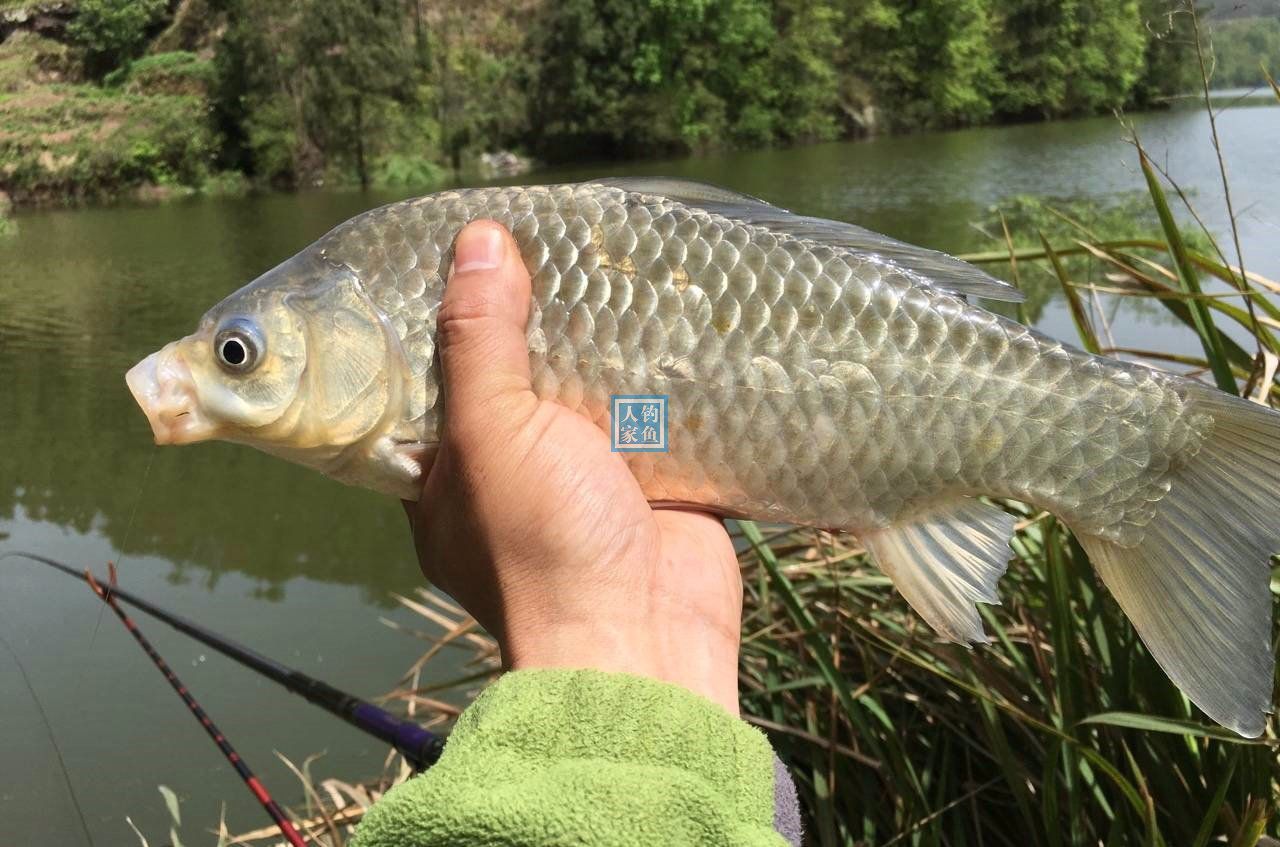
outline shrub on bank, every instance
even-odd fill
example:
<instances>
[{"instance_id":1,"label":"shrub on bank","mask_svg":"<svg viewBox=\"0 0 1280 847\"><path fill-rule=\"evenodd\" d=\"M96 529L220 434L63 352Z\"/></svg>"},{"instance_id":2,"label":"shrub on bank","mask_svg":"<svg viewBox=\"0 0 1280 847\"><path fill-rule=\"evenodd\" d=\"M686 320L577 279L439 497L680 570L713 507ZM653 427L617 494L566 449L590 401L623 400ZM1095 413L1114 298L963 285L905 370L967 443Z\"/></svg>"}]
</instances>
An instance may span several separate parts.
<instances>
[{"instance_id":1,"label":"shrub on bank","mask_svg":"<svg viewBox=\"0 0 1280 847\"><path fill-rule=\"evenodd\" d=\"M207 125L204 100L186 95L139 95L81 86L58 85L37 88L15 95L0 97L0 189L6 190L18 204L34 204L62 200L109 199L140 185L199 187L207 176L215 147Z\"/></svg>"},{"instance_id":2,"label":"shrub on bank","mask_svg":"<svg viewBox=\"0 0 1280 847\"><path fill-rule=\"evenodd\" d=\"M129 93L204 96L212 80L213 72L211 63L188 51L174 51L145 56L107 75L104 84L122 87Z\"/></svg>"}]
</instances>

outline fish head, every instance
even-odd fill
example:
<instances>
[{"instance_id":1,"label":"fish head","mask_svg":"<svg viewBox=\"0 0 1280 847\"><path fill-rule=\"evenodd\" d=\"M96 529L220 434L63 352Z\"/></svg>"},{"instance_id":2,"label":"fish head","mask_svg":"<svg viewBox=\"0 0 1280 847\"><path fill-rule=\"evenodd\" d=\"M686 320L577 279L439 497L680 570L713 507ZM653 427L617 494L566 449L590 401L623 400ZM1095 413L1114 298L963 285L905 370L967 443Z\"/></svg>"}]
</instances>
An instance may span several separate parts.
<instances>
[{"instance_id":1,"label":"fish head","mask_svg":"<svg viewBox=\"0 0 1280 847\"><path fill-rule=\"evenodd\" d=\"M355 272L309 248L223 300L204 315L195 332L146 357L126 373L126 384L149 421L157 444L185 444L214 439L243 443L330 472L336 456L352 444L370 437L391 415L393 358L398 352L394 333L369 301Z\"/></svg>"}]
</instances>

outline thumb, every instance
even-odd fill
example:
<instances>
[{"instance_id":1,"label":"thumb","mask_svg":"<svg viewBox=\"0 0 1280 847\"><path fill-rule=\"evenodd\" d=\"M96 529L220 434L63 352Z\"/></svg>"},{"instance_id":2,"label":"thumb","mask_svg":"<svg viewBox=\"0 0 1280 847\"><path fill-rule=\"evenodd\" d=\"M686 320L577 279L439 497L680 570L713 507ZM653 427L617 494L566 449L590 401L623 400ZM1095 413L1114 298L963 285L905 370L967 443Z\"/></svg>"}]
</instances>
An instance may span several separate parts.
<instances>
[{"instance_id":1,"label":"thumb","mask_svg":"<svg viewBox=\"0 0 1280 847\"><path fill-rule=\"evenodd\" d=\"M455 241L454 258L437 319L439 353L446 396L445 419L458 424L473 415L491 424L511 416L523 402L531 407L537 402L532 390L526 330L531 298L531 281L515 242L505 228L493 221L474 221L462 229Z\"/></svg>"}]
</instances>

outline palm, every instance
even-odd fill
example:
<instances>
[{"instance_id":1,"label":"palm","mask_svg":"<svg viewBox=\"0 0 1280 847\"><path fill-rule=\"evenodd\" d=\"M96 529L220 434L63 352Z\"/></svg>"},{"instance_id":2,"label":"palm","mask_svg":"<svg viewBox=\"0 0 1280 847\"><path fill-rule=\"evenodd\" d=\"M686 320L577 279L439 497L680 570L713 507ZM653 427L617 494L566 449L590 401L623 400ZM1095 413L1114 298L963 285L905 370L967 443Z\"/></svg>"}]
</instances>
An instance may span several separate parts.
<instances>
[{"instance_id":1,"label":"palm","mask_svg":"<svg viewBox=\"0 0 1280 847\"><path fill-rule=\"evenodd\" d=\"M557 404L543 400L531 409L524 424L510 427L499 455L475 451L447 435L428 476L421 509L434 512L440 504L479 500L470 516L457 516L469 524L490 514L507 516L488 529L501 535L492 540L493 554L540 562L566 563L548 572L543 564L538 578L566 604L573 598L591 598L603 592L623 592L635 598L638 613L645 600L658 594L736 640L741 599L737 560L729 537L719 520L702 512L651 508L621 454L611 451L607 436L589 420ZM504 609L476 615L490 629L503 626ZM453 594L447 568L431 567L427 574ZM494 574L512 582L520 564L501 563ZM456 550L448 557L472 559L475 551ZM481 561L466 567L487 567ZM471 609L468 597L458 598Z\"/></svg>"}]
</instances>

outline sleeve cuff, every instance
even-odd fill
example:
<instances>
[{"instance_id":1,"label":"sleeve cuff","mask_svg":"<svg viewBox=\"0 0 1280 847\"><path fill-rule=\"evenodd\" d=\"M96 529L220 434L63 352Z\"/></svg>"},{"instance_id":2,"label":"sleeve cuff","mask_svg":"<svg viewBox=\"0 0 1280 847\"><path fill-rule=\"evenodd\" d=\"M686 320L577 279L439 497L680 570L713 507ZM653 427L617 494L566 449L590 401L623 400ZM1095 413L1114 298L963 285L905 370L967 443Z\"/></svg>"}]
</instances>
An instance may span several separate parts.
<instances>
[{"instance_id":1,"label":"sleeve cuff","mask_svg":"<svg viewBox=\"0 0 1280 847\"><path fill-rule=\"evenodd\" d=\"M361 847L385 844L560 843L562 837L586 843L628 845L678 843L785 844L774 830L774 755L763 734L717 705L681 687L638 676L589 670L544 669L509 672L483 692L459 719L439 763L427 773L395 789L365 817L356 840ZM530 841L499 836L499 832L538 834Z\"/></svg>"}]
</instances>

